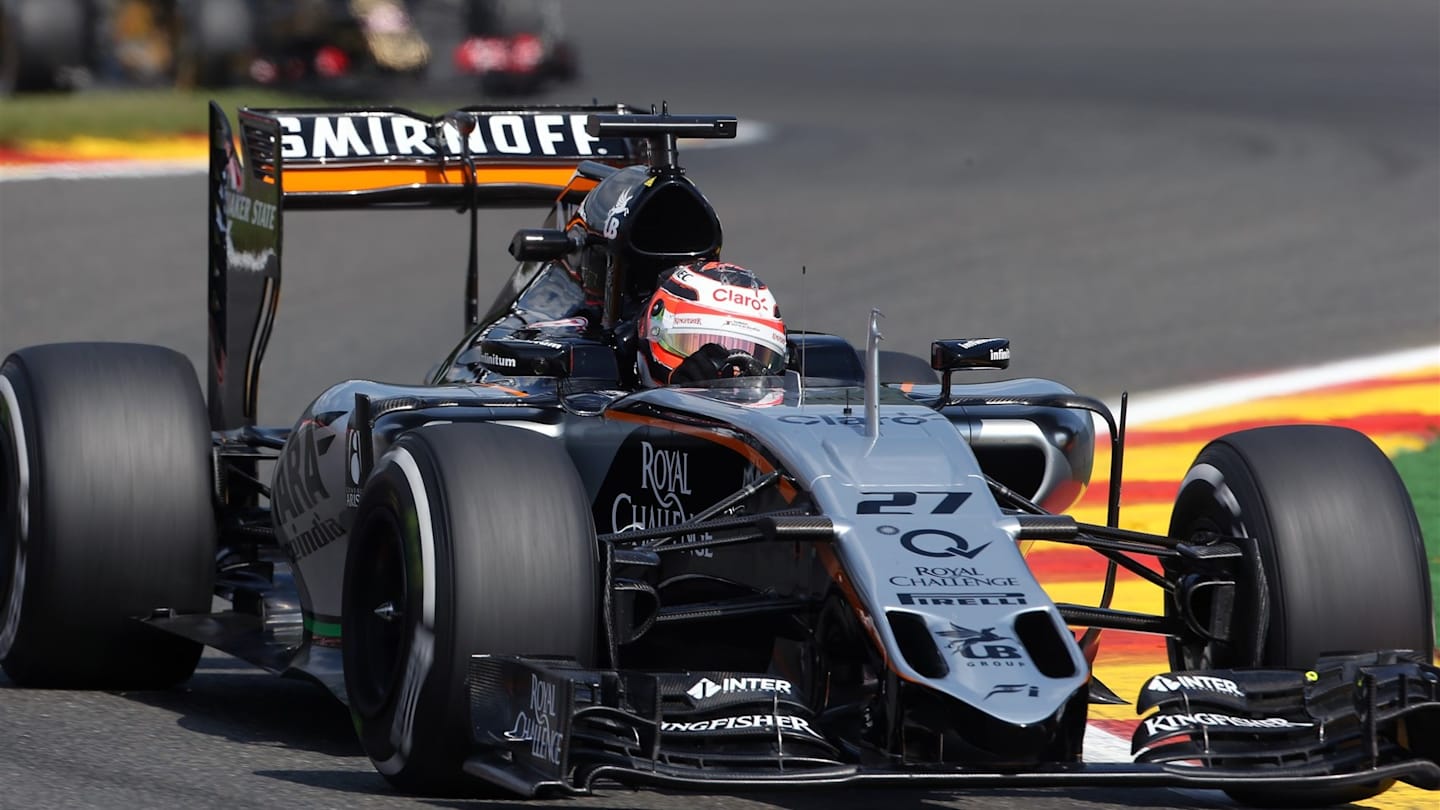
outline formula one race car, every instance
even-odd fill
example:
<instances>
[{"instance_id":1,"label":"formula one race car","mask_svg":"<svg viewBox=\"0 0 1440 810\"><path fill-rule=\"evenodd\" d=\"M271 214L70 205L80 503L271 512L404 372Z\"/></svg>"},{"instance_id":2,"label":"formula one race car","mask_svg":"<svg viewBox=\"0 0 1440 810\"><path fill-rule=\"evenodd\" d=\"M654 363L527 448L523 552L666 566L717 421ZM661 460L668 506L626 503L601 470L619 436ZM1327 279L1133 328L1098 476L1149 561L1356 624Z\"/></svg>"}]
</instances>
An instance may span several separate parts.
<instances>
[{"instance_id":1,"label":"formula one race car","mask_svg":"<svg viewBox=\"0 0 1440 810\"><path fill-rule=\"evenodd\" d=\"M549 82L573 80L578 74L577 57L564 29L558 5L546 0L468 0L442 3L395 0L314 0L304 3L249 0L255 20L255 46L248 74L255 82L368 98L413 92L420 81L428 82L441 92L475 86L494 95L536 92ZM446 76L464 77L463 83L442 82Z\"/></svg>"},{"instance_id":2,"label":"formula one race car","mask_svg":"<svg viewBox=\"0 0 1440 810\"><path fill-rule=\"evenodd\" d=\"M1320 426L1267 427L1224 436L1202 450L1179 490L1168 538L1117 528L1125 414L1045 379L959 384L967 370L1008 367L1004 338L936 340L928 359L881 351L875 317L862 351L835 336L790 329L780 368L679 385L640 385L636 326L664 268L718 258L723 235L715 211L677 164L677 139L733 136L734 118L635 113L624 107L470 108L434 118L402 110L240 110L238 132L211 106L208 397L184 357L161 347L97 343L38 346L11 354L0 374L0 662L20 686L161 688L189 677L205 644L274 671L311 677L349 705L366 753L393 784L416 793L498 787L523 795L585 791L601 781L708 788L876 783L918 786L1172 785L1223 789L1245 802L1344 802L1376 794L1397 781L1440 789L1440 670L1429 664L1432 635L1428 569L1412 504L1387 458L1360 433ZM422 386L348 380L322 391L290 429L255 425L259 372L280 292L283 221L298 209L456 207L471 215L464 338ZM1089 703L1111 698L1090 667L1102 629L1158 634L1168 639L1171 667L1142 688L1132 763L1086 763L1081 755ZM1052 601L1026 565L1032 539L1086 546L1164 592L1161 616ZM488 309L480 308L475 223L481 207L546 207L545 227L520 231L509 249L520 264ZM1111 459L1108 525L1083 524L1065 515L1090 480L1098 420L1108 426Z\"/></svg>"}]
</instances>

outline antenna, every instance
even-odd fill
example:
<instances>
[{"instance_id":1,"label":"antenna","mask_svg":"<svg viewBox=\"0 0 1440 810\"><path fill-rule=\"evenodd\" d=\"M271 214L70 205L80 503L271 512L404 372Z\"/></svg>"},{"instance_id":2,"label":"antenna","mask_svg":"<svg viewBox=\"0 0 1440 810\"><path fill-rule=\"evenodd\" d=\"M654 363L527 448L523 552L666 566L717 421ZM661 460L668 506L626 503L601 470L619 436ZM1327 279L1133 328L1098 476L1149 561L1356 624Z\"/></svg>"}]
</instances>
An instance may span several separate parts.
<instances>
[{"instance_id":1,"label":"antenna","mask_svg":"<svg viewBox=\"0 0 1440 810\"><path fill-rule=\"evenodd\" d=\"M800 286L801 323L804 324L807 331L809 325L806 319L806 310L807 304L805 280L807 271L807 266L802 264L802 276ZM806 369L808 350L808 346L802 349L800 361L801 395L799 404L803 405L803 401L804 381L806 377Z\"/></svg>"},{"instance_id":2,"label":"antenna","mask_svg":"<svg viewBox=\"0 0 1440 810\"><path fill-rule=\"evenodd\" d=\"M879 321L884 315L877 309L872 308L867 339L865 370L865 436L871 440L872 445L879 435L879 343L883 338L879 328Z\"/></svg>"}]
</instances>

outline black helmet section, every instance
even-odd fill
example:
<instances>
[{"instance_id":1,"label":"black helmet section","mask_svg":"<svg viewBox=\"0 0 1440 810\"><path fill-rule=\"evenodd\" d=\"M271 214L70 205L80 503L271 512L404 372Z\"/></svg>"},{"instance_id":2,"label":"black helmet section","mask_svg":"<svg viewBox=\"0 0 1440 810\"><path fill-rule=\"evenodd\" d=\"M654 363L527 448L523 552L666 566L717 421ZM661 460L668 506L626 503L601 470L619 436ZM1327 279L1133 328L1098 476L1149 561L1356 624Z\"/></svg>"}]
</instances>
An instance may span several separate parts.
<instances>
[{"instance_id":1,"label":"black helmet section","mask_svg":"<svg viewBox=\"0 0 1440 810\"><path fill-rule=\"evenodd\" d=\"M608 177L586 196L580 212L589 236L587 242L601 244L609 259L606 299L607 316L617 315L621 298L645 297L657 287L659 273L676 265L718 258L722 243L722 228L712 205L684 174L654 174L644 166L631 166Z\"/></svg>"}]
</instances>

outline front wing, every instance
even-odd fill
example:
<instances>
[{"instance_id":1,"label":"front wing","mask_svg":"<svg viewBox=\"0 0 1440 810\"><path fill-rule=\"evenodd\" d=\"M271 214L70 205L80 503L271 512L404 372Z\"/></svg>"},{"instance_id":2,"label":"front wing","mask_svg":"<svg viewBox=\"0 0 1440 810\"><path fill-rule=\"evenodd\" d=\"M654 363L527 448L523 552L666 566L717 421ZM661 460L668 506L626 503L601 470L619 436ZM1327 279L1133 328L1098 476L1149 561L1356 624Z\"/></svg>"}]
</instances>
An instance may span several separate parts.
<instances>
[{"instance_id":1,"label":"front wing","mask_svg":"<svg viewBox=\"0 0 1440 810\"><path fill-rule=\"evenodd\" d=\"M1142 692L1137 710L1149 713L1134 732L1135 763L1061 763L982 765L910 762L828 734L825 717L814 717L785 680L732 673L646 673L585 669L563 660L474 655L469 673L474 754L464 763L467 773L522 795L588 792L596 782L717 789L866 784L927 788L1125 786L1212 788L1332 788L1397 779L1424 789L1440 789L1440 669L1391 652L1322 659L1313 670L1242 670L1172 673L1152 677Z\"/></svg>"}]
</instances>

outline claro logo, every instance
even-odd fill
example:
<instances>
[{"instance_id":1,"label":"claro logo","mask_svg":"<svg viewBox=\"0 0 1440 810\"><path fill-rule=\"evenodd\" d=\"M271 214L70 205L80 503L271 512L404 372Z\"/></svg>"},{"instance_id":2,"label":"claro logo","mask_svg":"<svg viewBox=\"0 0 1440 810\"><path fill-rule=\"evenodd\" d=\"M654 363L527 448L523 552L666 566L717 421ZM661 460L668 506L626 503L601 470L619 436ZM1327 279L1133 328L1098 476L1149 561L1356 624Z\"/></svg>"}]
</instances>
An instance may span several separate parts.
<instances>
[{"instance_id":1,"label":"claro logo","mask_svg":"<svg viewBox=\"0 0 1440 810\"><path fill-rule=\"evenodd\" d=\"M778 421L789 424L811 425L863 426L865 422L864 416L840 416L792 414L780 417ZM937 415L933 417L929 417L918 415L906 415L890 416L882 415L879 419L880 424L903 425L912 426L925 424L933 419L944 419L945 417Z\"/></svg>"},{"instance_id":2,"label":"claro logo","mask_svg":"<svg viewBox=\"0 0 1440 810\"><path fill-rule=\"evenodd\" d=\"M768 302L764 297L750 295L727 287L719 287L712 292L712 296L717 302L728 303L749 308L757 312L765 311L768 307Z\"/></svg>"}]
</instances>

